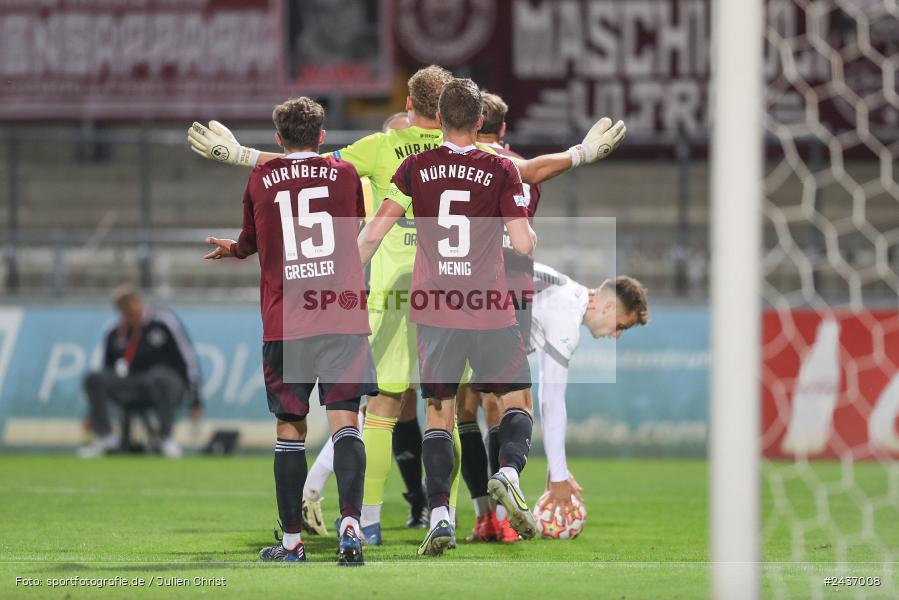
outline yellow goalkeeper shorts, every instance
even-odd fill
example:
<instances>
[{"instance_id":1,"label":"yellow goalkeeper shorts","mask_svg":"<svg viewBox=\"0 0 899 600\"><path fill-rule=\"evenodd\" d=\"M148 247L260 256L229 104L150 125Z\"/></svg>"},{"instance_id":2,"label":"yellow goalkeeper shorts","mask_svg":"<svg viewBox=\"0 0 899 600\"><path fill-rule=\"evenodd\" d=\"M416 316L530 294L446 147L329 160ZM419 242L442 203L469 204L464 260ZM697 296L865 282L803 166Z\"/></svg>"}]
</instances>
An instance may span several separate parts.
<instances>
[{"instance_id":1,"label":"yellow goalkeeper shorts","mask_svg":"<svg viewBox=\"0 0 899 600\"><path fill-rule=\"evenodd\" d=\"M408 311L390 309L386 310L373 310L370 305L369 320L372 332L370 340L377 377L379 390L386 393L398 394L413 386L412 382L416 380L418 367L417 358L416 331L415 324L408 321Z\"/></svg>"},{"instance_id":2,"label":"yellow goalkeeper shorts","mask_svg":"<svg viewBox=\"0 0 899 600\"><path fill-rule=\"evenodd\" d=\"M415 251L414 245L405 239L416 230L408 227L402 228L398 227L390 232L372 259L370 283L369 310L369 321L372 332L370 340L377 376L379 389L385 393L398 394L415 385L418 379L418 361L416 327L414 323L409 322L409 306L408 302Z\"/></svg>"}]
</instances>

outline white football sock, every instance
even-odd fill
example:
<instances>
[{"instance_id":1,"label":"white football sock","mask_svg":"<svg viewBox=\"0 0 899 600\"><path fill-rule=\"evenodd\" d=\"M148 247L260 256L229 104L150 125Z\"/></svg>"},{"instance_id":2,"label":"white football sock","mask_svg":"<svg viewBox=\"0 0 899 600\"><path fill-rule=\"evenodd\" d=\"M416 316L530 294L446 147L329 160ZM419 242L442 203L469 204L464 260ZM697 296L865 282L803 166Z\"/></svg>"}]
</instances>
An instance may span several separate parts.
<instances>
[{"instance_id":1,"label":"white football sock","mask_svg":"<svg viewBox=\"0 0 899 600\"><path fill-rule=\"evenodd\" d=\"M312 466L308 474L304 485L303 496L314 501L320 500L323 490L328 479L333 473L331 466L328 461L322 460L321 452ZM332 452L331 457L333 457L333 445Z\"/></svg>"},{"instance_id":2,"label":"white football sock","mask_svg":"<svg viewBox=\"0 0 899 600\"><path fill-rule=\"evenodd\" d=\"M473 503L475 511L477 517L481 517L490 510L490 505L489 501L488 496L480 496L482 497L473 498Z\"/></svg>"},{"instance_id":3,"label":"white football sock","mask_svg":"<svg viewBox=\"0 0 899 600\"><path fill-rule=\"evenodd\" d=\"M318 454L315 461L308 473L304 486L303 495L313 501L319 500L325 485L328 479L333 473L333 460L334 450L332 438L328 437L327 441Z\"/></svg>"},{"instance_id":4,"label":"white football sock","mask_svg":"<svg viewBox=\"0 0 899 600\"><path fill-rule=\"evenodd\" d=\"M340 524L339 531L339 535L342 536L345 530L348 526L352 526L356 531L357 535L361 535L361 528L358 520L353 517L344 517Z\"/></svg>"},{"instance_id":5,"label":"white football sock","mask_svg":"<svg viewBox=\"0 0 899 600\"><path fill-rule=\"evenodd\" d=\"M285 549L289 550L293 550L301 541L301 533L290 533L284 532L282 539L282 545Z\"/></svg>"},{"instance_id":6,"label":"white football sock","mask_svg":"<svg viewBox=\"0 0 899 600\"><path fill-rule=\"evenodd\" d=\"M501 473L514 485L517 487L519 486L519 474L514 468L506 466L508 467L501 467L499 471Z\"/></svg>"},{"instance_id":7,"label":"white football sock","mask_svg":"<svg viewBox=\"0 0 899 600\"><path fill-rule=\"evenodd\" d=\"M382 505L381 504L373 505L367 505L363 504L361 514L361 526L364 527L380 522L381 509Z\"/></svg>"},{"instance_id":8,"label":"white football sock","mask_svg":"<svg viewBox=\"0 0 899 600\"><path fill-rule=\"evenodd\" d=\"M455 527L456 517L456 507L454 506L449 506L448 509L449 518L449 522Z\"/></svg>"},{"instance_id":9,"label":"white football sock","mask_svg":"<svg viewBox=\"0 0 899 600\"><path fill-rule=\"evenodd\" d=\"M445 520L450 521L449 516L449 508L442 506L441 507L437 507L431 510L430 521L430 528L434 528L438 524L440 520Z\"/></svg>"}]
</instances>

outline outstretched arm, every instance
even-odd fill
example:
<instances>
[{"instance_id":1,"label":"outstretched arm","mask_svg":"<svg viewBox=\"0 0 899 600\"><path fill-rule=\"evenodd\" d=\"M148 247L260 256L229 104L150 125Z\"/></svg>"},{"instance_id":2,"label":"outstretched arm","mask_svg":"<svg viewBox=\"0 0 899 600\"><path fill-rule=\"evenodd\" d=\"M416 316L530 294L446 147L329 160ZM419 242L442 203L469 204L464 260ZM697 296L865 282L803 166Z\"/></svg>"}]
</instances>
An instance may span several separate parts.
<instances>
[{"instance_id":1,"label":"outstretched arm","mask_svg":"<svg viewBox=\"0 0 899 600\"><path fill-rule=\"evenodd\" d=\"M368 264L384 237L400 217L405 214L406 208L390 199L385 199L376 214L363 228L358 237L358 247L363 265Z\"/></svg>"},{"instance_id":2,"label":"outstretched arm","mask_svg":"<svg viewBox=\"0 0 899 600\"><path fill-rule=\"evenodd\" d=\"M216 247L204 256L204 259L215 260L231 257L242 259L254 254L257 250L254 211L250 191L250 183L248 183L243 202L243 227L237 240L221 239L210 236L206 238L206 242Z\"/></svg>"},{"instance_id":3,"label":"outstretched arm","mask_svg":"<svg viewBox=\"0 0 899 600\"><path fill-rule=\"evenodd\" d=\"M192 151L204 158L227 164L251 168L282 156L282 153L261 152L255 149L240 145L236 138L230 130L218 121L210 121L208 127L197 122L193 123L188 131L188 142Z\"/></svg>"},{"instance_id":4,"label":"outstretched arm","mask_svg":"<svg viewBox=\"0 0 899 600\"><path fill-rule=\"evenodd\" d=\"M614 151L626 136L626 125L620 120L613 125L611 119L603 116L588 132L581 144L575 145L565 152L542 155L531 159L516 162L524 182L531 184L538 184L557 176L572 168L585 164L589 164L604 159Z\"/></svg>"},{"instance_id":5,"label":"outstretched arm","mask_svg":"<svg viewBox=\"0 0 899 600\"><path fill-rule=\"evenodd\" d=\"M282 153L261 151L241 145L231 131L223 123L212 120L207 127L195 121L188 130L188 142L192 151L206 159L226 164L251 168L264 164L274 159L284 157ZM348 146L334 152L334 155L354 165L360 177L372 175L374 171L384 138L383 134L377 133L365 137Z\"/></svg>"}]
</instances>

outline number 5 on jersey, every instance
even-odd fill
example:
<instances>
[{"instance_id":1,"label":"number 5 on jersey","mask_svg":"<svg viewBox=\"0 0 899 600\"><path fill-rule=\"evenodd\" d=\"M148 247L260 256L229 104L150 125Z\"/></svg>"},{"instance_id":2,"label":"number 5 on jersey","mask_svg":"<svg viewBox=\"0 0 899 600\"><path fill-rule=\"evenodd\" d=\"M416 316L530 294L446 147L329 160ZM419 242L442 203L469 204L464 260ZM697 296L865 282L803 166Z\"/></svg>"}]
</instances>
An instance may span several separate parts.
<instances>
[{"instance_id":1,"label":"number 5 on jersey","mask_svg":"<svg viewBox=\"0 0 899 600\"><path fill-rule=\"evenodd\" d=\"M440 239L438 243L438 250L441 256L448 258L462 258L468 256L470 249L470 222L467 216L450 214L450 210L452 202L470 202L470 191L458 190L446 190L441 192L437 224L446 229L458 228L458 243L454 246L449 237Z\"/></svg>"},{"instance_id":2,"label":"number 5 on jersey","mask_svg":"<svg viewBox=\"0 0 899 600\"><path fill-rule=\"evenodd\" d=\"M309 228L320 226L321 230L321 244L315 244L312 237L305 239L300 245L300 250L305 258L309 259L326 257L332 255L335 249L335 237L332 216L324 211L310 212L310 199L328 198L329 194L327 186L319 186L300 190L297 200L298 207L297 218L297 223L300 227ZM293 212L291 202L291 190L284 190L277 193L275 201L279 206L283 237L285 257L286 261L293 261L298 259L296 235L293 224Z\"/></svg>"}]
</instances>

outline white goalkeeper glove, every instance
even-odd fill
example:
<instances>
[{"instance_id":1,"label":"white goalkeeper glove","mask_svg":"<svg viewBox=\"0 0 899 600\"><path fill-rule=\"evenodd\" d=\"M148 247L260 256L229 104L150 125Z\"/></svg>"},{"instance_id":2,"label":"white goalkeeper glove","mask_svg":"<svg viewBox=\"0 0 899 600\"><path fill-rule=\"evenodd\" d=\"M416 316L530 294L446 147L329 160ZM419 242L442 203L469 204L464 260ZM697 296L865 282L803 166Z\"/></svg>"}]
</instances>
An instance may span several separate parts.
<instances>
[{"instance_id":1,"label":"white goalkeeper glove","mask_svg":"<svg viewBox=\"0 0 899 600\"><path fill-rule=\"evenodd\" d=\"M260 151L250 148L241 146L231 131L218 121L212 120L207 127L195 121L188 131L188 140L191 150L204 158L228 164L242 166L251 168L255 167Z\"/></svg>"},{"instance_id":2,"label":"white goalkeeper glove","mask_svg":"<svg viewBox=\"0 0 899 600\"><path fill-rule=\"evenodd\" d=\"M572 161L572 167L576 167L582 164L589 164L605 158L619 145L626 135L626 127L623 121L619 120L614 126L608 117L603 117L591 127L581 144L573 146L569 149Z\"/></svg>"}]
</instances>

